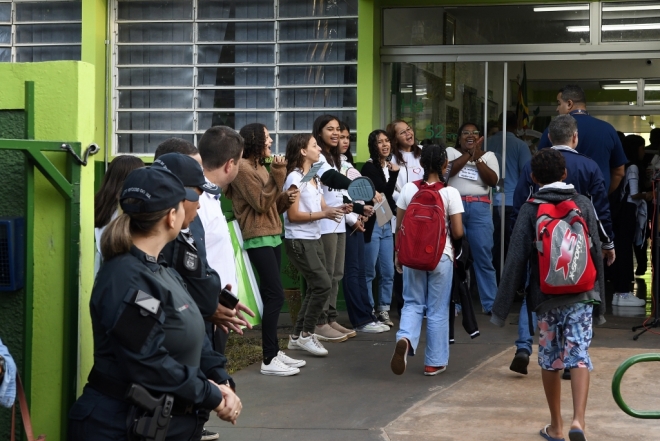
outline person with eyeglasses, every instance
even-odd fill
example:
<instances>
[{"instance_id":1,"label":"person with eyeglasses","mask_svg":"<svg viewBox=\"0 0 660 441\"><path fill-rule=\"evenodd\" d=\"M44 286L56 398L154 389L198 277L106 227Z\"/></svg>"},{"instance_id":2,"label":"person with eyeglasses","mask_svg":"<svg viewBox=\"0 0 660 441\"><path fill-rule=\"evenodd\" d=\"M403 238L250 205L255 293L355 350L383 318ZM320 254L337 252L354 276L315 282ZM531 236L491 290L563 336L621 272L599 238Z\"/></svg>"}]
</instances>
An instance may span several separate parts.
<instances>
[{"instance_id":1,"label":"person with eyeglasses","mask_svg":"<svg viewBox=\"0 0 660 441\"><path fill-rule=\"evenodd\" d=\"M420 163L422 146L417 144L413 130L406 121L399 119L388 124L385 131L391 143L392 157L391 163L400 167L400 170L392 197L396 204L401 190L405 184L423 179L424 171ZM394 277L392 302L396 301L397 305L397 309L400 317L403 306L403 280L402 275L395 271ZM396 215L391 220L391 225L393 232L396 226Z\"/></svg>"},{"instance_id":2,"label":"person with eyeglasses","mask_svg":"<svg viewBox=\"0 0 660 441\"><path fill-rule=\"evenodd\" d=\"M465 210L463 215L464 235L468 242L473 255L475 275L484 314L490 315L497 291L496 275L492 259L493 237L494 228L490 208L491 201L489 194L490 187L495 186L499 179L499 163L494 153L482 151L483 137L476 124L467 121L459 128L457 146L447 148L447 153L451 166L448 184L458 190L461 195Z\"/></svg>"}]
</instances>

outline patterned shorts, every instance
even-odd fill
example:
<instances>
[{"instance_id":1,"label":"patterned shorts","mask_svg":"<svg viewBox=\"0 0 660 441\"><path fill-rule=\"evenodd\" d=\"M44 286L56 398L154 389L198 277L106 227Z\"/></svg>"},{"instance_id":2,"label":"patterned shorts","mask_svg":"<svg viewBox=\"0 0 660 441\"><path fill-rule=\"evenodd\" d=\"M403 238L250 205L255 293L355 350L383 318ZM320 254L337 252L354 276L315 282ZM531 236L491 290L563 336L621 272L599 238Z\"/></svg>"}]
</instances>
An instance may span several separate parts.
<instances>
[{"instance_id":1,"label":"patterned shorts","mask_svg":"<svg viewBox=\"0 0 660 441\"><path fill-rule=\"evenodd\" d=\"M538 315L539 337L539 345L538 362L542 369L553 371L576 368L588 368L590 372L593 368L588 351L593 336L592 321L593 304L576 303L572 305L556 308Z\"/></svg>"}]
</instances>

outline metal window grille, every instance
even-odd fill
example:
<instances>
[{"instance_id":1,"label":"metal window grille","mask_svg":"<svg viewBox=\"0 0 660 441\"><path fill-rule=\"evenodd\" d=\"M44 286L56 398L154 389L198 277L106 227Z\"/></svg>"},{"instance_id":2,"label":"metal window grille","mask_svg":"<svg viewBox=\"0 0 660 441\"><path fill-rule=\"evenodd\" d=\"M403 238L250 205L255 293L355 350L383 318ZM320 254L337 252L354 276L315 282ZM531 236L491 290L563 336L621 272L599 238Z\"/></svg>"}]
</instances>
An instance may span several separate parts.
<instances>
[{"instance_id":1,"label":"metal window grille","mask_svg":"<svg viewBox=\"0 0 660 441\"><path fill-rule=\"evenodd\" d=\"M0 62L32 62L62 60L81 60L81 34L82 2L78 0L45 0L38 1L12 0L0 0Z\"/></svg>"},{"instance_id":2,"label":"metal window grille","mask_svg":"<svg viewBox=\"0 0 660 441\"><path fill-rule=\"evenodd\" d=\"M196 144L205 130L214 125L229 125L237 130L250 122L260 122L266 125L274 141L274 152L284 152L288 140L294 133L309 132L316 117L325 113L334 114L355 128L357 102L357 0L323 0L315 2L304 0L173 0L162 2L146 0L114 0L111 4L114 152L120 154L152 154L160 142L170 137L180 137Z\"/></svg>"}]
</instances>

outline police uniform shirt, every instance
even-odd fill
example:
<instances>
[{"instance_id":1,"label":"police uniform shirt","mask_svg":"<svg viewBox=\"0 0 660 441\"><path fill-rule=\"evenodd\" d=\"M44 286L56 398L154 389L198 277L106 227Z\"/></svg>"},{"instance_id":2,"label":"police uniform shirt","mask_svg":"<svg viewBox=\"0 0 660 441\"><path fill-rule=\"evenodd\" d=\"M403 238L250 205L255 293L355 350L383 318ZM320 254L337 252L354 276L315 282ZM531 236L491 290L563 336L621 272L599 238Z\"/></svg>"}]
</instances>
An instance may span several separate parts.
<instances>
[{"instance_id":1,"label":"police uniform shirt","mask_svg":"<svg viewBox=\"0 0 660 441\"><path fill-rule=\"evenodd\" d=\"M94 369L102 374L126 383L137 383L156 393L169 393L182 402L192 404L199 408L213 409L222 401L221 393L206 378L210 378L219 383L227 380L225 370L213 368L217 360L205 360L205 355L209 350L205 337L204 322L197 306L185 288L180 276L173 270L159 264L154 257L150 256L133 246L129 253L117 256L104 263L97 276L90 303L94 338Z\"/></svg>"},{"instance_id":2,"label":"police uniform shirt","mask_svg":"<svg viewBox=\"0 0 660 441\"><path fill-rule=\"evenodd\" d=\"M161 256L167 263L169 267L173 268L183 279L188 291L197 305L203 317L210 317L217 311L219 294L221 290L221 281L218 273L209 266L205 256L204 244L191 227L189 231L182 230L177 237L163 248Z\"/></svg>"}]
</instances>

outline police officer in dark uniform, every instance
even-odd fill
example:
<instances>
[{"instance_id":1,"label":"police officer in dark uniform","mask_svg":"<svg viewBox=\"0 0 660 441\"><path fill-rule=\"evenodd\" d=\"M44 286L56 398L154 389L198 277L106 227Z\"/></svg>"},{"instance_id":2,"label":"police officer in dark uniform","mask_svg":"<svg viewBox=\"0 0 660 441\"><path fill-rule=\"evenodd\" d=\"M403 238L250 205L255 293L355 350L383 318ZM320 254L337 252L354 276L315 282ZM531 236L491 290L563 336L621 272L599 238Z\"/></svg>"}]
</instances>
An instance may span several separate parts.
<instances>
[{"instance_id":1,"label":"police officer in dark uniform","mask_svg":"<svg viewBox=\"0 0 660 441\"><path fill-rule=\"evenodd\" d=\"M206 335L202 315L178 273L160 263L156 257L165 245L176 238L185 222L185 200L197 204L198 192L184 188L180 180L167 170L150 167L135 170L126 178L120 198L123 213L108 226L102 238L101 249L105 261L97 276L90 303L94 342L94 366L82 394L69 413L69 440L106 440L151 439L131 436L137 429L133 418L135 406L124 397L137 385L144 388L155 397L174 397L164 407L162 415L172 415L166 440L197 440L208 411L213 410L223 420L235 422L242 408L240 401L231 388L234 384L224 369L225 358L212 351ZM151 419L137 421L148 424Z\"/></svg>"}]
</instances>

